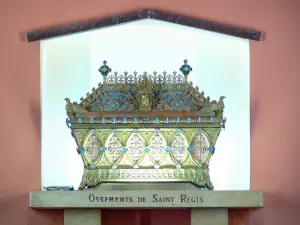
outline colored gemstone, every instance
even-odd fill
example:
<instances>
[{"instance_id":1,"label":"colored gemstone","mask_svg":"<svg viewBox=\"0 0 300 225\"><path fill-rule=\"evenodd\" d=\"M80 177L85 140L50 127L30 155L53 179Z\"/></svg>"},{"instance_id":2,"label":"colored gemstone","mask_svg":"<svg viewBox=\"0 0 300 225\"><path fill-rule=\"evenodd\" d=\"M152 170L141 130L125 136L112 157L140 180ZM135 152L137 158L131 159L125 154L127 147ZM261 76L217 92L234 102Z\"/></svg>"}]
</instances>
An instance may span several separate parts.
<instances>
[{"instance_id":1,"label":"colored gemstone","mask_svg":"<svg viewBox=\"0 0 300 225\"><path fill-rule=\"evenodd\" d=\"M150 151L150 147L145 147L144 151L146 152L146 153Z\"/></svg>"},{"instance_id":2,"label":"colored gemstone","mask_svg":"<svg viewBox=\"0 0 300 225\"><path fill-rule=\"evenodd\" d=\"M108 149L104 146L102 146L101 149L102 152L104 152Z\"/></svg>"},{"instance_id":3,"label":"colored gemstone","mask_svg":"<svg viewBox=\"0 0 300 225\"><path fill-rule=\"evenodd\" d=\"M116 123L117 122L116 118L112 118L111 121L112 123Z\"/></svg>"},{"instance_id":4,"label":"colored gemstone","mask_svg":"<svg viewBox=\"0 0 300 225\"><path fill-rule=\"evenodd\" d=\"M210 152L212 152L216 149L215 148L211 146L206 149Z\"/></svg>"},{"instance_id":5,"label":"colored gemstone","mask_svg":"<svg viewBox=\"0 0 300 225\"><path fill-rule=\"evenodd\" d=\"M202 168L202 164L198 164L197 166L198 168Z\"/></svg>"},{"instance_id":6,"label":"colored gemstone","mask_svg":"<svg viewBox=\"0 0 300 225\"><path fill-rule=\"evenodd\" d=\"M86 151L84 147L81 147L80 150L81 154L82 153Z\"/></svg>"},{"instance_id":7,"label":"colored gemstone","mask_svg":"<svg viewBox=\"0 0 300 225\"><path fill-rule=\"evenodd\" d=\"M133 131L134 133L138 133L140 131L138 129L134 129Z\"/></svg>"},{"instance_id":8,"label":"colored gemstone","mask_svg":"<svg viewBox=\"0 0 300 225\"><path fill-rule=\"evenodd\" d=\"M181 133L182 130L181 129L177 129L177 133Z\"/></svg>"},{"instance_id":9,"label":"colored gemstone","mask_svg":"<svg viewBox=\"0 0 300 225\"><path fill-rule=\"evenodd\" d=\"M178 116L176 119L177 124L178 122L179 124L181 120Z\"/></svg>"},{"instance_id":10,"label":"colored gemstone","mask_svg":"<svg viewBox=\"0 0 300 225\"><path fill-rule=\"evenodd\" d=\"M155 123L159 123L159 118L156 117L154 120Z\"/></svg>"},{"instance_id":11,"label":"colored gemstone","mask_svg":"<svg viewBox=\"0 0 300 225\"><path fill-rule=\"evenodd\" d=\"M192 120L189 116L187 119L188 124L189 123L193 122L192 121Z\"/></svg>"},{"instance_id":12,"label":"colored gemstone","mask_svg":"<svg viewBox=\"0 0 300 225\"><path fill-rule=\"evenodd\" d=\"M192 146L188 146L187 150L190 152L194 151L193 150L193 147Z\"/></svg>"},{"instance_id":13,"label":"colored gemstone","mask_svg":"<svg viewBox=\"0 0 300 225\"><path fill-rule=\"evenodd\" d=\"M92 169L95 169L96 167L95 163L94 165L93 163L91 166Z\"/></svg>"},{"instance_id":14,"label":"colored gemstone","mask_svg":"<svg viewBox=\"0 0 300 225\"><path fill-rule=\"evenodd\" d=\"M70 119L68 118L66 118L66 124L68 128L72 128L71 127Z\"/></svg>"},{"instance_id":15,"label":"colored gemstone","mask_svg":"<svg viewBox=\"0 0 300 225\"><path fill-rule=\"evenodd\" d=\"M118 130L114 129L113 128L112 133L116 134L114 133L117 133L117 131Z\"/></svg>"},{"instance_id":16,"label":"colored gemstone","mask_svg":"<svg viewBox=\"0 0 300 225\"><path fill-rule=\"evenodd\" d=\"M160 133L160 129L156 129L155 131L157 135L158 134Z\"/></svg>"},{"instance_id":17,"label":"colored gemstone","mask_svg":"<svg viewBox=\"0 0 300 225\"><path fill-rule=\"evenodd\" d=\"M213 122L214 121L214 117L210 117L210 122Z\"/></svg>"},{"instance_id":18,"label":"colored gemstone","mask_svg":"<svg viewBox=\"0 0 300 225\"><path fill-rule=\"evenodd\" d=\"M91 132L92 133L94 134L95 133L95 129L92 129Z\"/></svg>"},{"instance_id":19,"label":"colored gemstone","mask_svg":"<svg viewBox=\"0 0 300 225\"><path fill-rule=\"evenodd\" d=\"M94 123L94 118L90 118L89 121L89 123Z\"/></svg>"},{"instance_id":20,"label":"colored gemstone","mask_svg":"<svg viewBox=\"0 0 300 225\"><path fill-rule=\"evenodd\" d=\"M128 148L126 147L122 147L122 150L125 154L128 150Z\"/></svg>"},{"instance_id":21,"label":"colored gemstone","mask_svg":"<svg viewBox=\"0 0 300 225\"><path fill-rule=\"evenodd\" d=\"M168 146L167 146L163 149L167 152L170 152L171 150L172 149Z\"/></svg>"},{"instance_id":22,"label":"colored gemstone","mask_svg":"<svg viewBox=\"0 0 300 225\"><path fill-rule=\"evenodd\" d=\"M198 116L197 121L201 123L202 121L203 123L203 120L200 116L199 118Z\"/></svg>"}]
</instances>

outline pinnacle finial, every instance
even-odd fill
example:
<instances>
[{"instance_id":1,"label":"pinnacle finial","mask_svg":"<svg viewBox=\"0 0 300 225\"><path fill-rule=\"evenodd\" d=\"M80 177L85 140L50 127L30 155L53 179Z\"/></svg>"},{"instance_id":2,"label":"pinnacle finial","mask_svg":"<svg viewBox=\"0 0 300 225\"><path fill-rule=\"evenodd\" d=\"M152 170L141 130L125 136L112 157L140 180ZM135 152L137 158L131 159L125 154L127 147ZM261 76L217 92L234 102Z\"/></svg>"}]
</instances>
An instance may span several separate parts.
<instances>
[{"instance_id":1,"label":"pinnacle finial","mask_svg":"<svg viewBox=\"0 0 300 225\"><path fill-rule=\"evenodd\" d=\"M111 72L111 68L107 65L107 61L105 60L104 59L103 64L99 69L99 72L106 78L107 75Z\"/></svg>"},{"instance_id":2,"label":"pinnacle finial","mask_svg":"<svg viewBox=\"0 0 300 225\"><path fill-rule=\"evenodd\" d=\"M183 74L185 77L186 83L187 81L187 77L192 70L192 68L189 64L188 66L188 60L186 59L185 58L184 63L181 67L180 70Z\"/></svg>"}]
</instances>

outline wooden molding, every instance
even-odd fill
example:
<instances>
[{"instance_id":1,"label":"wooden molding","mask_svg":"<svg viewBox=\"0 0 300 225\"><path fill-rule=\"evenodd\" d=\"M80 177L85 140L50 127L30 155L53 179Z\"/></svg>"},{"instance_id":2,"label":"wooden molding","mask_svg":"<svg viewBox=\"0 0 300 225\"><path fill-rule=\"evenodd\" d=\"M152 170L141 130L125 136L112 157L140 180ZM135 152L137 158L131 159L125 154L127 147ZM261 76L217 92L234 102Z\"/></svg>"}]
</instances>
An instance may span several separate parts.
<instances>
[{"instance_id":1,"label":"wooden molding","mask_svg":"<svg viewBox=\"0 0 300 225\"><path fill-rule=\"evenodd\" d=\"M150 18L182 25L206 30L238 37L257 41L261 40L262 33L261 32L245 28L219 23L214 22L206 20L193 18L181 15L156 10L152 9L142 9L137 11L119 15L110 17L97 19L66 25L44 29L28 32L25 35L25 41L30 42L37 41L61 36L100 28L107 27L124 23L129 22Z\"/></svg>"}]
</instances>

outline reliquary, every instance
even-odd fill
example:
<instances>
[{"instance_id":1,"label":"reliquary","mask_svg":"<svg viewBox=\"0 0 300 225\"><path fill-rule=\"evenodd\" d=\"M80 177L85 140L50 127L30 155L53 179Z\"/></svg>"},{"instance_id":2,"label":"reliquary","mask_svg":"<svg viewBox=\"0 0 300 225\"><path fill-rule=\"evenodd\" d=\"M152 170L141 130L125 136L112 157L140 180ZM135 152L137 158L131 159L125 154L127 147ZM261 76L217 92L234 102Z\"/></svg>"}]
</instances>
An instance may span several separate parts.
<instances>
[{"instance_id":1,"label":"reliquary","mask_svg":"<svg viewBox=\"0 0 300 225\"><path fill-rule=\"evenodd\" d=\"M81 155L84 165L84 170L79 190L84 190L90 187L94 187L103 183L126 182L177 182L192 183L205 190L214 190L209 174L209 161L215 150L215 145L221 129L225 127L226 120L223 116L224 106L223 101L225 97L221 96L218 101L213 101L187 79L193 68L185 60L183 65L179 68L180 72L169 73L165 72L161 73L154 72L150 74L146 72L140 75L135 72L131 74L126 72L123 74L113 73L105 60L99 70L103 78L103 82L99 84L78 103L66 98L67 126L71 129L71 133L78 147L77 152Z\"/></svg>"}]
</instances>

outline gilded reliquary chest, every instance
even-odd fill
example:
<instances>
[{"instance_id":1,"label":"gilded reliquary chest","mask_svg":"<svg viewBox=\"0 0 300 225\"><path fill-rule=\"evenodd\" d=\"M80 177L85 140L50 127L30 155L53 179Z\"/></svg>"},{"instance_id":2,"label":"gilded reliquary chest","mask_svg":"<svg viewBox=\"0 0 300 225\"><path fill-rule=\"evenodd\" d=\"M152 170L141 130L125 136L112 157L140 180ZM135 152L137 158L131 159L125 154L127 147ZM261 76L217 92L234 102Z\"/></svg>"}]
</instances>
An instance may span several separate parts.
<instances>
[{"instance_id":1,"label":"gilded reliquary chest","mask_svg":"<svg viewBox=\"0 0 300 225\"><path fill-rule=\"evenodd\" d=\"M223 96L218 100L212 100L187 80L192 69L185 60L178 73L145 73L141 75L137 73L130 74L126 72L122 74L112 73L105 60L99 71L103 77L103 83L99 83L98 87L93 89L85 98L81 98L80 103L72 102L66 97L67 124L78 146L77 151L81 155L84 165L84 171L79 189L83 190L107 182L185 182L192 183L204 189L212 190L213 186L210 180L209 171L209 161L215 150L215 145L221 130L225 125Z\"/></svg>"}]
</instances>

